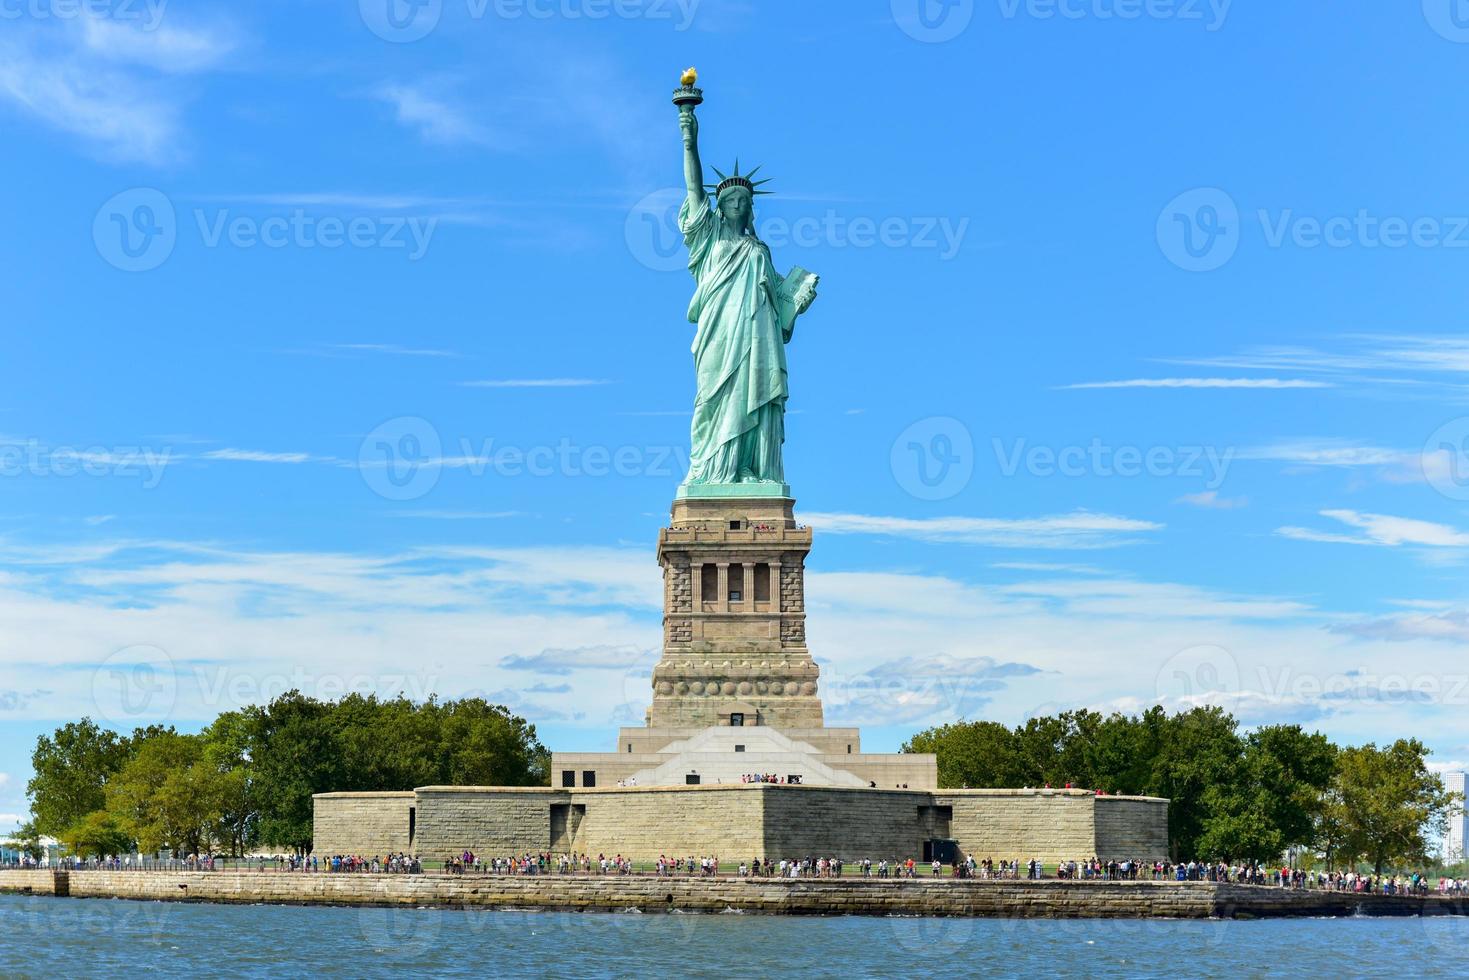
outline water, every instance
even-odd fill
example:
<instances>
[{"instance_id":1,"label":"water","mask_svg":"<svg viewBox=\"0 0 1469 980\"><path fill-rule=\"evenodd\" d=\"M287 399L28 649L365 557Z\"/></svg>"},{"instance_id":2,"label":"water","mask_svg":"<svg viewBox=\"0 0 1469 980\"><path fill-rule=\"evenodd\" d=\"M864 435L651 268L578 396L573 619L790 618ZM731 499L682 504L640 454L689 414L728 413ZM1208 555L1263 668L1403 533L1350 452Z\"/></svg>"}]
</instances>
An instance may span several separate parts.
<instances>
[{"instance_id":1,"label":"water","mask_svg":"<svg viewBox=\"0 0 1469 980\"><path fill-rule=\"evenodd\" d=\"M1077 921L843 917L801 918L751 915L612 914L508 911L246 906L0 896L0 974L10 977L119 977L143 972L182 977L387 977L430 976L669 977L941 977L1072 975L1107 973L1129 977L1244 977L1372 974L1459 977L1469 975L1469 918L1166 922L1142 920Z\"/></svg>"}]
</instances>

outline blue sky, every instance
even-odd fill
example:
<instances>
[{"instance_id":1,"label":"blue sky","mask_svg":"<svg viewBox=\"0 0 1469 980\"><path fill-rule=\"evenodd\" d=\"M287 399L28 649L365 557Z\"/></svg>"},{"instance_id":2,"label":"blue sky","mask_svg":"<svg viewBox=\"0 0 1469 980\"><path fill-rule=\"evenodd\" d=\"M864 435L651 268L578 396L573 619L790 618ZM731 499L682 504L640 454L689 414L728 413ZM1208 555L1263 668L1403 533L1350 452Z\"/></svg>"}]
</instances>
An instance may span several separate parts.
<instances>
[{"instance_id":1,"label":"blue sky","mask_svg":"<svg viewBox=\"0 0 1469 980\"><path fill-rule=\"evenodd\" d=\"M361 0L259 0L255 4L17 1L0 4L0 114L8 165L0 302L8 365L0 406L0 826L21 814L34 736L84 713L123 728L160 719L191 729L219 711L288 689L491 695L525 712L553 748L607 748L616 725L639 720L659 639L659 575L652 551L685 457L693 382L685 308L691 288L672 234L682 152L670 93L683 66L700 68L705 163L766 166L756 223L782 269L797 263L822 275L820 297L794 335L786 465L802 517L814 527L809 630L832 720L863 725L868 749L893 750L913 730L961 717L1017 721L1064 708L1224 703L1248 722L1302 721L1350 742L1419 734L1447 767L1469 759L1465 558L1469 551L1469 334L1465 321L1468 12L1449 0L1337 7L1220 0L991 0L764 3L705 0Z\"/></svg>"}]
</instances>

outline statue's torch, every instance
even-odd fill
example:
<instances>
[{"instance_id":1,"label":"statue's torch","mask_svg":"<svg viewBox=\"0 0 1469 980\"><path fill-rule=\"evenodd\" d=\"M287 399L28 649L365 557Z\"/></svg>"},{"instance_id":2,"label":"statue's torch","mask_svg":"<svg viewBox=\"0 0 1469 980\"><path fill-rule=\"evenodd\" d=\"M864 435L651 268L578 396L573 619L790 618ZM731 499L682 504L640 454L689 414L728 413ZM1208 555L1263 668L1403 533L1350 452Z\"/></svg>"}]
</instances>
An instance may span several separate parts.
<instances>
[{"instance_id":1,"label":"statue's torch","mask_svg":"<svg viewBox=\"0 0 1469 980\"><path fill-rule=\"evenodd\" d=\"M695 87L698 76L696 69L691 66L683 72L680 79L680 87L674 91L672 101L678 107L681 114L692 113L694 107L702 103L703 99L702 89Z\"/></svg>"}]
</instances>

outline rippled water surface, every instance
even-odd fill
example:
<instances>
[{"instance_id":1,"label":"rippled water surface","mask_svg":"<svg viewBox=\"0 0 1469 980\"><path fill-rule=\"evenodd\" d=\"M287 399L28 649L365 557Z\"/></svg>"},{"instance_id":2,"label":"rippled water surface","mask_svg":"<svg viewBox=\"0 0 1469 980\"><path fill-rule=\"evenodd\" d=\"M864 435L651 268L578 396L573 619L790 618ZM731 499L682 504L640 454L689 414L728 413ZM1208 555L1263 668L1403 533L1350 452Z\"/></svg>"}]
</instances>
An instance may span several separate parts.
<instances>
[{"instance_id":1,"label":"rippled water surface","mask_svg":"<svg viewBox=\"0 0 1469 980\"><path fill-rule=\"evenodd\" d=\"M1277 977L1338 975L1469 976L1469 918L1304 920L1244 922L1081 921L582 913L217 905L0 896L1 975L18 977L78 976L115 978L145 971L179 977L265 977L269 976L376 977L434 976L675 977L792 976L823 978L866 976L960 977L1100 973L1132 977Z\"/></svg>"}]
</instances>

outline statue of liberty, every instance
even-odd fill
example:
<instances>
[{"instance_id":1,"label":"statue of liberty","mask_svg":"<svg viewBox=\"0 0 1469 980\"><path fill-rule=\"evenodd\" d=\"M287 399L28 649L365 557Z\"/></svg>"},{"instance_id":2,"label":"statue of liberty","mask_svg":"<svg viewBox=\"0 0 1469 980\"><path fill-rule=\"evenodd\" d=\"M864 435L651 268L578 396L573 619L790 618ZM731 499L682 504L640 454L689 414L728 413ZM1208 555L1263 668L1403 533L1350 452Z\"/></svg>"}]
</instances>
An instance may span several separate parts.
<instances>
[{"instance_id":1,"label":"statue of liberty","mask_svg":"<svg viewBox=\"0 0 1469 980\"><path fill-rule=\"evenodd\" d=\"M753 199L764 180L752 180L759 167L741 176L738 161L728 177L716 169L720 182L706 186L698 148L698 122L693 110L703 96L693 85L696 74L690 68L673 100L679 105L687 194L679 213L679 226L690 254L689 268L697 284L686 315L697 327L692 347L696 369L697 391L691 428L690 469L679 496L787 496L782 463L785 406L789 393L784 345L791 340L796 318L814 302L817 277L797 266L784 278L775 271L768 247L754 230ZM715 191L712 208L705 188Z\"/></svg>"}]
</instances>

